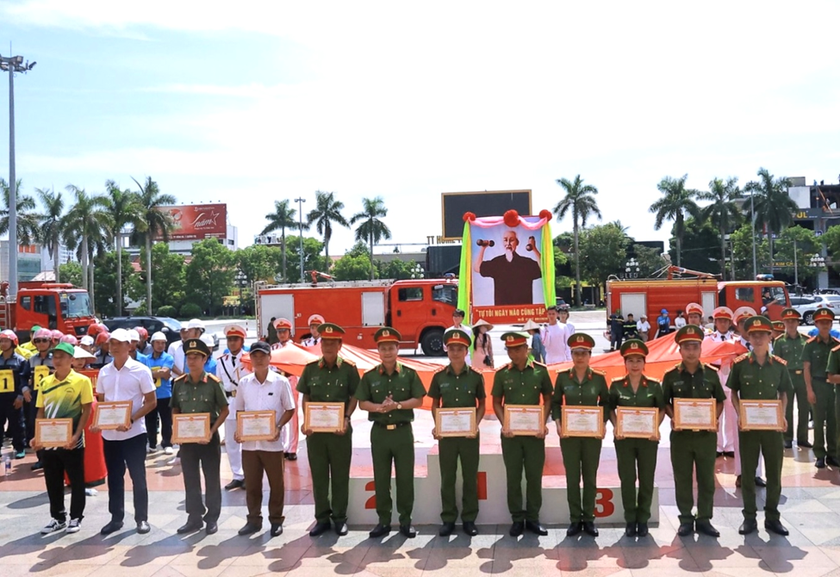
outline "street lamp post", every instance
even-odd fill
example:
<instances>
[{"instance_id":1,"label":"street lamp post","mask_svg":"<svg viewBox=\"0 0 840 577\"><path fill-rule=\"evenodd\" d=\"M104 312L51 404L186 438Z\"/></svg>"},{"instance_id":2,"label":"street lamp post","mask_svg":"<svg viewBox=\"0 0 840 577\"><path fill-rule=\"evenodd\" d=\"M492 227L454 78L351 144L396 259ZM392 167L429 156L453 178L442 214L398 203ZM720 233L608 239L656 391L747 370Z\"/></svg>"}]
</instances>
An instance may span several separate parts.
<instances>
[{"instance_id":1,"label":"street lamp post","mask_svg":"<svg viewBox=\"0 0 840 577\"><path fill-rule=\"evenodd\" d=\"M26 73L35 66L36 62L29 63L28 60L24 65L24 59L21 55L3 58L0 54L0 70L9 72L9 139L10 143L9 150L9 169L10 173L9 190L9 295L16 295L18 286L18 255L16 189L15 158L14 92L14 76L15 72Z\"/></svg>"},{"instance_id":2,"label":"street lamp post","mask_svg":"<svg viewBox=\"0 0 840 577\"><path fill-rule=\"evenodd\" d=\"M244 287L246 286L247 276L242 270L238 270L235 279L237 283L239 290L239 308L240 316L244 316Z\"/></svg>"},{"instance_id":3,"label":"street lamp post","mask_svg":"<svg viewBox=\"0 0 840 577\"><path fill-rule=\"evenodd\" d=\"M756 218L754 210L754 192L750 190L751 217L752 227L752 239L753 273L753 280L757 279L757 268L756 245L756 232L755 228Z\"/></svg>"},{"instance_id":4,"label":"street lamp post","mask_svg":"<svg viewBox=\"0 0 840 577\"><path fill-rule=\"evenodd\" d=\"M300 243L299 247L300 253L300 267L301 283L305 283L304 274L304 241L303 237L302 216L302 204L307 200L301 197L294 200L299 203L299 221Z\"/></svg>"}]
</instances>

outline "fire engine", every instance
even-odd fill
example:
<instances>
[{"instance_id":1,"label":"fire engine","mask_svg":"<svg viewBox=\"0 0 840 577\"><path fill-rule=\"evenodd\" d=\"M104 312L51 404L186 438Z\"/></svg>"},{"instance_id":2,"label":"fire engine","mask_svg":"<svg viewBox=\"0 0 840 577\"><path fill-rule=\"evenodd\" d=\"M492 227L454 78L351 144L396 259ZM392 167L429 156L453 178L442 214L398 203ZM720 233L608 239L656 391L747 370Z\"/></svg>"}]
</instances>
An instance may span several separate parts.
<instances>
[{"instance_id":1,"label":"fire engine","mask_svg":"<svg viewBox=\"0 0 840 577\"><path fill-rule=\"evenodd\" d=\"M14 329L22 342L28 341L30 330L33 326L59 330L66 334L82 335L87 333L87 327L96 321L90 307L90 300L87 291L66 283L21 282L17 295L7 296L8 283L4 283L0 288L0 327Z\"/></svg>"},{"instance_id":2,"label":"fire engine","mask_svg":"<svg viewBox=\"0 0 840 577\"><path fill-rule=\"evenodd\" d=\"M377 347L372 337L378 328L385 325L395 328L403 336L399 348L415 350L419 344L425 355L444 355L443 331L452 324L452 315L457 303L457 279L427 279L332 282L330 276L319 274L329 282L317 283L314 275L312 284L268 285L258 286L255 295L257 317L261 331L265 331L272 317L290 319L294 328L294 338L297 342L309 336L308 318L315 313L321 314L328 321L340 325L346 332L344 342L369 349Z\"/></svg>"},{"instance_id":3,"label":"fire engine","mask_svg":"<svg viewBox=\"0 0 840 577\"><path fill-rule=\"evenodd\" d=\"M717 275L695 271L675 266L668 266L666 278L627 280L607 280L606 285L606 318L618 311L625 316L631 312L637 320L641 314L646 314L652 326L662 309L667 309L673 320L677 310L684 310L688 303L695 302L701 305L706 316L710 316L717 306L726 306L733 310L746 305L759 312L766 308L764 313L772 320L779 320L783 309L791 305L784 282L769 280L739 281L720 281ZM674 278L675 275L689 275L684 278Z\"/></svg>"}]
</instances>

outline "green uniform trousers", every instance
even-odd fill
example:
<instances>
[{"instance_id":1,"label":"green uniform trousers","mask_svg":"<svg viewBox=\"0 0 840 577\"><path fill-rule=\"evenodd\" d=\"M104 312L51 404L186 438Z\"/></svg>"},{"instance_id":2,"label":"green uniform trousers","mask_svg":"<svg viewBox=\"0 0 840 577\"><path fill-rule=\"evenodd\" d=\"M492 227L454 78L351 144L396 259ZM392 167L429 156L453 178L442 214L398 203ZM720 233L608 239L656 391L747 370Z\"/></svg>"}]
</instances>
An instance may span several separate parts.
<instances>
[{"instance_id":1,"label":"green uniform trousers","mask_svg":"<svg viewBox=\"0 0 840 577\"><path fill-rule=\"evenodd\" d=\"M807 390L804 379L801 373L797 375L794 371L789 371L794 390L794 394L788 395L788 399L785 416L787 423L787 429L784 436L785 440L792 441L794 438L794 397L797 405L796 432L796 441L808 441L808 426L810 407L807 397Z\"/></svg>"},{"instance_id":2,"label":"green uniform trousers","mask_svg":"<svg viewBox=\"0 0 840 577\"><path fill-rule=\"evenodd\" d=\"M696 519L692 511L694 505L693 488L693 478L696 474L697 484L697 520L710 520L713 515L715 484L715 469L717 438L717 431L672 431L670 435L670 452L674 478L676 503L679 511L679 523L691 523Z\"/></svg>"},{"instance_id":3,"label":"green uniform trousers","mask_svg":"<svg viewBox=\"0 0 840 577\"><path fill-rule=\"evenodd\" d=\"M837 433L835 408L836 398L836 386L820 379L812 379L812 386L817 399L814 408L814 442L813 451L816 458L824 458L829 456L837 459Z\"/></svg>"},{"instance_id":4,"label":"green uniform trousers","mask_svg":"<svg viewBox=\"0 0 840 577\"><path fill-rule=\"evenodd\" d=\"M375 501L379 523L390 526L392 517L391 478L392 462L395 471L396 483L396 502L400 525L410 525L414 501L414 465L415 459L413 430L411 424L406 425L390 430L373 423L370 436L374 475Z\"/></svg>"},{"instance_id":5,"label":"green uniform trousers","mask_svg":"<svg viewBox=\"0 0 840 577\"><path fill-rule=\"evenodd\" d=\"M457 471L459 460L461 466L463 481L461 521L466 522L475 522L478 512L478 494L479 438L453 437L439 439L439 458L441 478L441 485L440 489L442 506L441 518L444 523L455 523L458 518L458 512L456 494L456 485Z\"/></svg>"},{"instance_id":6,"label":"green uniform trousers","mask_svg":"<svg viewBox=\"0 0 840 577\"><path fill-rule=\"evenodd\" d=\"M766 482L765 505L765 520L780 520L780 514L778 509L781 493L781 474L784 454L783 435L776 431L740 431L739 436L741 467L744 472L757 470L759 453L763 455L765 462ZM741 480L741 488L744 507L743 513L744 519L756 519L756 492L754 475L744 473Z\"/></svg>"},{"instance_id":7,"label":"green uniform trousers","mask_svg":"<svg viewBox=\"0 0 840 577\"><path fill-rule=\"evenodd\" d=\"M592 522L595 518L595 503L597 487L597 474L603 440L595 438L570 437L560 439L560 443L566 475L567 495L571 523L584 522ZM583 484L582 499L580 486L582 477Z\"/></svg>"},{"instance_id":8,"label":"green uniform trousers","mask_svg":"<svg viewBox=\"0 0 840 577\"><path fill-rule=\"evenodd\" d=\"M651 507L653 495L654 478L657 460L658 442L644 439L627 438L615 441L617 464L621 487L621 492L625 521L629 523L647 523L651 516ZM639 480L638 496L636 490L636 485L637 475Z\"/></svg>"},{"instance_id":9,"label":"green uniform trousers","mask_svg":"<svg viewBox=\"0 0 840 577\"><path fill-rule=\"evenodd\" d=\"M352 430L349 426L343 436L330 433L313 433L307 437L307 451L312 481L316 521L321 524L332 520L336 523L346 522L349 493L349 482L352 452Z\"/></svg>"},{"instance_id":10,"label":"green uniform trousers","mask_svg":"<svg viewBox=\"0 0 840 577\"><path fill-rule=\"evenodd\" d=\"M542 476L545 460L545 440L530 436L515 436L510 438L502 437L501 442L504 463L506 470L507 499L508 507L514 522L531 521L538 521L542 502ZM526 504L523 508L522 481L523 468L525 473L526 485Z\"/></svg>"}]
</instances>

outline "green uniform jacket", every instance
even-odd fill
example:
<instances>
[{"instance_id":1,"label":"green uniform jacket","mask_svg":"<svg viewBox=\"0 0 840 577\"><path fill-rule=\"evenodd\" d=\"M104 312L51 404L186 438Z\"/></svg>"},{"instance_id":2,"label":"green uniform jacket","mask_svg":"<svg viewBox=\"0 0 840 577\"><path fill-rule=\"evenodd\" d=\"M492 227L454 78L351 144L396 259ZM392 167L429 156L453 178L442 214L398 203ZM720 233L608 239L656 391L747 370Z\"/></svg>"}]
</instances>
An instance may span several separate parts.
<instances>
[{"instance_id":1,"label":"green uniform jacket","mask_svg":"<svg viewBox=\"0 0 840 577\"><path fill-rule=\"evenodd\" d=\"M342 359L339 355L334 366L329 367L322 358L307 364L297 384L297 391L309 397L310 401L319 403L328 402L342 402L347 403L355 394L360 381L359 371L353 362Z\"/></svg>"},{"instance_id":2,"label":"green uniform jacket","mask_svg":"<svg viewBox=\"0 0 840 577\"><path fill-rule=\"evenodd\" d=\"M483 376L468 365L457 375L449 364L448 366L434 375L427 395L435 399L441 399L441 407L451 408L466 407L477 407L476 401L486 399Z\"/></svg>"},{"instance_id":3,"label":"green uniform jacket","mask_svg":"<svg viewBox=\"0 0 840 577\"><path fill-rule=\"evenodd\" d=\"M494 376L494 382L491 393L493 397L502 398L505 404L518 405L540 405L542 395L551 395L553 391L548 370L545 365L530 360L521 371L510 363L499 369Z\"/></svg>"},{"instance_id":4,"label":"green uniform jacket","mask_svg":"<svg viewBox=\"0 0 840 577\"><path fill-rule=\"evenodd\" d=\"M638 407L656 407L662 409L665 405L662 388L659 382L642 375L640 384L636 393L634 393L628 375L612 380L609 392L610 408L614 409L621 406Z\"/></svg>"},{"instance_id":5,"label":"green uniform jacket","mask_svg":"<svg viewBox=\"0 0 840 577\"><path fill-rule=\"evenodd\" d=\"M788 394L793 391L791 379L784 360L770 354L763 366L758 364L752 351L735 359L726 384L728 388L739 393L739 398L747 400L776 400L780 392Z\"/></svg>"},{"instance_id":6,"label":"green uniform jacket","mask_svg":"<svg viewBox=\"0 0 840 577\"><path fill-rule=\"evenodd\" d=\"M789 338L786 334L780 336L773 341L773 351L774 355L786 361L788 370L797 371L801 371L803 367L803 357L805 345L808 339L804 335L797 333L797 337L793 338Z\"/></svg>"},{"instance_id":7,"label":"green uniform jacket","mask_svg":"<svg viewBox=\"0 0 840 577\"><path fill-rule=\"evenodd\" d=\"M810 376L817 379L825 380L827 376L828 357L832 349L840 345L840 341L830 336L827 342L822 341L818 335L808 339L804 347L802 355L802 362L810 362Z\"/></svg>"},{"instance_id":8,"label":"green uniform jacket","mask_svg":"<svg viewBox=\"0 0 840 577\"><path fill-rule=\"evenodd\" d=\"M210 426L214 425L224 407L229 405L221 382L215 375L205 372L199 382L192 381L188 372L172 381L172 397L170 403L171 409L179 409L181 414L210 413Z\"/></svg>"},{"instance_id":9,"label":"green uniform jacket","mask_svg":"<svg viewBox=\"0 0 840 577\"><path fill-rule=\"evenodd\" d=\"M415 398L421 399L425 396L426 392L416 371L397 362L394 372L388 376L381 364L366 372L361 379L355 395L359 401L369 401L375 403L382 403L390 394L394 402L398 403ZM410 409L396 409L386 413L369 412L369 420L386 425L414 421L414 412Z\"/></svg>"},{"instance_id":10,"label":"green uniform jacket","mask_svg":"<svg viewBox=\"0 0 840 577\"><path fill-rule=\"evenodd\" d=\"M709 365L701 364L694 374L688 373L681 362L673 368L666 372L663 378L662 385L663 396L666 404L673 404L673 398L686 398L707 399L712 398L719 402L725 401L725 394L716 369Z\"/></svg>"},{"instance_id":11,"label":"green uniform jacket","mask_svg":"<svg viewBox=\"0 0 840 577\"><path fill-rule=\"evenodd\" d=\"M832 349L829 355L827 366L827 374L840 374L840 345Z\"/></svg>"},{"instance_id":12,"label":"green uniform jacket","mask_svg":"<svg viewBox=\"0 0 840 577\"><path fill-rule=\"evenodd\" d=\"M573 366L569 369L559 372L556 379L551 406L552 419L556 421L562 417L561 405L596 406L606 407L604 411L604 421L609 418L609 392L604 375L589 368L582 382L578 382Z\"/></svg>"}]
</instances>

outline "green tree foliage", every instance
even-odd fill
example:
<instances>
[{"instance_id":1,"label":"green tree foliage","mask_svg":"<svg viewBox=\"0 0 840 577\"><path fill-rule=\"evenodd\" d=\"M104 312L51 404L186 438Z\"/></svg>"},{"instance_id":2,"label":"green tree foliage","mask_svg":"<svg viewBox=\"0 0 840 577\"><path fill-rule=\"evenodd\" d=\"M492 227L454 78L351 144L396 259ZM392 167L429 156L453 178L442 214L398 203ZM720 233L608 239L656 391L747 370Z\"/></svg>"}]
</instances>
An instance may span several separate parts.
<instances>
[{"instance_id":1,"label":"green tree foliage","mask_svg":"<svg viewBox=\"0 0 840 577\"><path fill-rule=\"evenodd\" d=\"M64 283L70 283L77 287L82 287L83 273L82 266L77 262L68 262L59 266L59 274Z\"/></svg>"},{"instance_id":2,"label":"green tree foliage","mask_svg":"<svg viewBox=\"0 0 840 577\"><path fill-rule=\"evenodd\" d=\"M256 281L265 281L271 283L276 282L275 278L281 270L283 258L281 248L272 246L260 245L252 245L236 252L237 263L239 270L246 276L246 281L249 285Z\"/></svg>"},{"instance_id":3,"label":"green tree foliage","mask_svg":"<svg viewBox=\"0 0 840 577\"><path fill-rule=\"evenodd\" d=\"M667 264L661 255L661 251L657 249L638 244L633 247L635 258L638 263L639 271L639 278L650 278Z\"/></svg>"},{"instance_id":4,"label":"green tree foliage","mask_svg":"<svg viewBox=\"0 0 840 577\"><path fill-rule=\"evenodd\" d=\"M92 308L95 310L95 291L93 285L93 258L94 252L104 253L106 249L106 232L110 226L110 217L106 210L106 199L102 196L88 194L85 190L70 184L65 189L74 196L69 210L64 219L64 245L72 250L76 250L78 257L82 264L83 274L82 286L88 289Z\"/></svg>"},{"instance_id":5,"label":"green tree foliage","mask_svg":"<svg viewBox=\"0 0 840 577\"><path fill-rule=\"evenodd\" d=\"M377 270L377 277L384 279L392 279L399 280L412 278L417 265L417 261L403 261L396 259L386 262L378 260L374 263Z\"/></svg>"},{"instance_id":6,"label":"green tree foliage","mask_svg":"<svg viewBox=\"0 0 840 577\"><path fill-rule=\"evenodd\" d=\"M47 248L49 253L53 260L53 268L56 282L61 282L59 256L64 224L63 218L64 208L64 203L61 192L57 193L53 190L35 188L35 191L44 210L38 217L39 223L36 236L37 241Z\"/></svg>"},{"instance_id":7,"label":"green tree foliage","mask_svg":"<svg viewBox=\"0 0 840 577\"><path fill-rule=\"evenodd\" d=\"M131 231L138 230L144 230L147 226L143 219L143 210L137 194L127 189L123 190L112 180L106 180L105 210L109 216L109 221L107 229L107 238L111 247L116 246L117 255L115 260L117 269L115 280L122 278L122 246L126 227ZM114 301L116 309L114 315L122 316L123 300L123 283L117 280L115 288L116 294Z\"/></svg>"},{"instance_id":8,"label":"green tree foliage","mask_svg":"<svg viewBox=\"0 0 840 577\"><path fill-rule=\"evenodd\" d=\"M38 224L38 215L34 212L36 208L35 200L30 196L21 193L22 180L17 179L16 190L17 236L19 245L29 245L37 238ZM10 190L9 183L0 177L0 188L2 192L4 205L0 209L0 235L8 234L9 230L9 212Z\"/></svg>"},{"instance_id":9,"label":"green tree foliage","mask_svg":"<svg viewBox=\"0 0 840 577\"><path fill-rule=\"evenodd\" d=\"M557 216L558 221L563 219L567 213L571 213L573 222L573 256L575 264L576 293L575 302L580 306L581 300L581 275L579 242L580 230L586 226L587 221L590 216L596 216L600 221L601 215L595 196L599 193L594 185L584 185L580 175L576 175L574 182L562 177L556 181L565 192L565 197L554 207L554 212Z\"/></svg>"},{"instance_id":10,"label":"green tree foliage","mask_svg":"<svg viewBox=\"0 0 840 577\"><path fill-rule=\"evenodd\" d=\"M380 196L372 199L367 198L363 199L363 210L352 217L350 221L351 224L360 223L355 232L356 241L367 242L369 246L369 259L368 257L370 280L374 279L373 253L373 246L383 239L391 239L391 231L379 218L387 216L387 209L384 204L384 201Z\"/></svg>"},{"instance_id":11,"label":"green tree foliage","mask_svg":"<svg viewBox=\"0 0 840 577\"><path fill-rule=\"evenodd\" d=\"M304 282L309 282L310 278L308 272L312 270L320 270L320 266L323 262L319 256L324 247L323 243L316 238L304 237L303 247L304 259ZM301 278L300 259L300 237L289 237L287 241L288 255L288 272L290 280L297 281Z\"/></svg>"},{"instance_id":12,"label":"green tree foliage","mask_svg":"<svg viewBox=\"0 0 840 577\"><path fill-rule=\"evenodd\" d=\"M151 177L147 177L143 184L132 177L139 189L137 193L138 202L141 207L144 226L135 228L131 237L132 245L145 247L145 275L147 308L153 308L153 278L151 265L153 261L152 255L152 244L159 238L165 242L169 242L169 234L175 225L170 214L161 210L161 206L174 205L177 201L173 195L161 193L157 184Z\"/></svg>"},{"instance_id":13,"label":"green tree foliage","mask_svg":"<svg viewBox=\"0 0 840 577\"><path fill-rule=\"evenodd\" d=\"M332 274L336 280L340 281L363 280L368 278L371 270L371 264L367 254L355 256L347 253L346 255L337 260L333 268Z\"/></svg>"},{"instance_id":14,"label":"green tree foliage","mask_svg":"<svg viewBox=\"0 0 840 577\"><path fill-rule=\"evenodd\" d=\"M202 308L198 305L191 302L183 304L179 311L181 319L186 319L200 317L204 314L203 313Z\"/></svg>"},{"instance_id":15,"label":"green tree foliage","mask_svg":"<svg viewBox=\"0 0 840 577\"><path fill-rule=\"evenodd\" d=\"M752 193L755 215L755 225L758 230L764 230L769 238L769 258L771 269L773 264L773 235L781 232L793 223L793 215L798 207L788 194L790 180L785 177L775 178L766 168L760 168L757 173L759 180L748 182L745 186L745 191ZM745 210L750 210L750 203L744 203Z\"/></svg>"},{"instance_id":16,"label":"green tree foliage","mask_svg":"<svg viewBox=\"0 0 840 577\"><path fill-rule=\"evenodd\" d=\"M288 228L300 230L301 226L300 221L296 221L295 216L297 211L289 205L290 201L287 199L280 201L275 201L275 212L264 215L268 223L260 234L266 235L277 230L281 230L281 237L282 277L284 281L288 281L287 270L287 260L286 239L285 230ZM303 229L308 231L309 223L303 223Z\"/></svg>"},{"instance_id":17,"label":"green tree foliage","mask_svg":"<svg viewBox=\"0 0 840 577\"><path fill-rule=\"evenodd\" d=\"M838 255L832 259L834 269L840 272L840 225L835 225L827 228L823 235L819 238L825 246L829 255Z\"/></svg>"},{"instance_id":18,"label":"green tree foliage","mask_svg":"<svg viewBox=\"0 0 840 577\"><path fill-rule=\"evenodd\" d=\"M122 265L121 269L122 277L118 282L117 254L114 250L97 254L94 260L94 289L100 296L97 303L96 312L104 317L120 316L126 302L117 303L117 294L114 290L115 285L130 286L133 274L130 256L126 252L121 253Z\"/></svg>"},{"instance_id":19,"label":"green tree foliage","mask_svg":"<svg viewBox=\"0 0 840 577\"><path fill-rule=\"evenodd\" d=\"M722 268L718 257L720 239L718 231L710 221L704 221L691 217L685 220L682 247L682 266L688 269L709 273L715 273ZM676 236L675 231L670 240L670 254L674 255L676 251Z\"/></svg>"},{"instance_id":20,"label":"green tree foliage","mask_svg":"<svg viewBox=\"0 0 840 577\"><path fill-rule=\"evenodd\" d=\"M621 228L614 223L609 223L584 230L580 243L580 249L582 272L584 278L599 285L605 283L608 277L624 270L627 259L627 249L631 240Z\"/></svg>"},{"instance_id":21,"label":"green tree foliage","mask_svg":"<svg viewBox=\"0 0 840 577\"><path fill-rule=\"evenodd\" d=\"M708 205L703 207L700 212L700 220L708 221L715 225L718 231L720 246L720 254L721 278L725 278L726 268L726 252L727 252L725 235L735 229L742 222L741 205L742 194L737 184L737 178L729 178L725 181L719 178L714 178L709 184L709 190L698 192L698 199L702 201L710 201Z\"/></svg>"},{"instance_id":22,"label":"green tree foliage","mask_svg":"<svg viewBox=\"0 0 840 577\"><path fill-rule=\"evenodd\" d=\"M345 227L349 227L349 221L340 213L344 209L344 205L341 201L335 200L335 192L330 192L316 191L316 208L309 212L307 219L308 226L314 225L318 233L322 235L324 240L323 247L325 252L324 267L323 272L329 272L331 266L331 262L329 258L329 243L331 239L333 227L333 223L338 224Z\"/></svg>"},{"instance_id":23,"label":"green tree foliage","mask_svg":"<svg viewBox=\"0 0 840 577\"><path fill-rule=\"evenodd\" d=\"M737 280L747 280L753 278L753 230L750 223L745 223L738 229L731 234L731 239L735 261L735 271ZM756 251L757 273L769 272L769 243L767 238L756 238Z\"/></svg>"},{"instance_id":24,"label":"green tree foliage","mask_svg":"<svg viewBox=\"0 0 840 577\"><path fill-rule=\"evenodd\" d=\"M655 213L655 230L659 230L666 220L674 220L674 235L676 242L676 266L682 266L682 244L685 227L685 220L689 215L695 217L699 216L699 208L695 201L697 194L696 190L686 188L685 184L688 176L687 174L680 178L664 177L656 187L664 196L650 205L649 212Z\"/></svg>"},{"instance_id":25,"label":"green tree foliage","mask_svg":"<svg viewBox=\"0 0 840 577\"><path fill-rule=\"evenodd\" d=\"M815 280L822 268L811 267L811 258L821 250L821 244L814 231L800 226L788 227L780 234L778 239L775 243L776 259L774 271L778 271L794 279L798 279L798 283L802 286L816 287Z\"/></svg>"},{"instance_id":26,"label":"green tree foliage","mask_svg":"<svg viewBox=\"0 0 840 577\"><path fill-rule=\"evenodd\" d=\"M235 254L223 246L216 238L209 238L193 244L192 257L186 271L186 285L187 301L199 305L211 316L220 311L223 303L223 297L230 294L233 286L236 272L236 259Z\"/></svg>"},{"instance_id":27,"label":"green tree foliage","mask_svg":"<svg viewBox=\"0 0 840 577\"><path fill-rule=\"evenodd\" d=\"M157 304L158 309L163 306L171 306L179 309L185 300L186 276L185 256L170 252L168 244L164 243L155 243L152 247L152 260L151 267L155 272L155 279L152 285L152 302ZM134 285L130 297L138 301L144 297L144 292L148 267L146 261L145 253L140 254L141 272L136 275L140 284Z\"/></svg>"}]
</instances>

